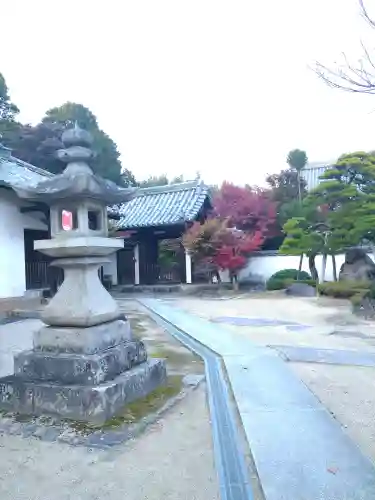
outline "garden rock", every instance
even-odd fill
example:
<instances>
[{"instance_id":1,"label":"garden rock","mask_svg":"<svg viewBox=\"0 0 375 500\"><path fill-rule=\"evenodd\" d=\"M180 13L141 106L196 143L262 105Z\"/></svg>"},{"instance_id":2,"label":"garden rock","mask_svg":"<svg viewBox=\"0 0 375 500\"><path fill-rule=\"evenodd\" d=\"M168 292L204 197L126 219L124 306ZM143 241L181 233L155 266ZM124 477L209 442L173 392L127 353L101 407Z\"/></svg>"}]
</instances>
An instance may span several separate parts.
<instances>
[{"instance_id":1,"label":"garden rock","mask_svg":"<svg viewBox=\"0 0 375 500\"><path fill-rule=\"evenodd\" d=\"M313 297L317 294L315 288L305 283L301 283L295 282L297 283L293 283L286 288L285 293L288 295L302 297Z\"/></svg>"},{"instance_id":2,"label":"garden rock","mask_svg":"<svg viewBox=\"0 0 375 500\"><path fill-rule=\"evenodd\" d=\"M375 281L375 264L372 260L363 249L352 249L347 251L345 255L345 260L340 269L339 278L340 281L344 280L351 281L363 281L368 280Z\"/></svg>"},{"instance_id":3,"label":"garden rock","mask_svg":"<svg viewBox=\"0 0 375 500\"><path fill-rule=\"evenodd\" d=\"M370 319L371 320L375 319L375 300L369 297L364 297L360 302L358 305L353 306L353 311L356 315L368 320Z\"/></svg>"}]
</instances>

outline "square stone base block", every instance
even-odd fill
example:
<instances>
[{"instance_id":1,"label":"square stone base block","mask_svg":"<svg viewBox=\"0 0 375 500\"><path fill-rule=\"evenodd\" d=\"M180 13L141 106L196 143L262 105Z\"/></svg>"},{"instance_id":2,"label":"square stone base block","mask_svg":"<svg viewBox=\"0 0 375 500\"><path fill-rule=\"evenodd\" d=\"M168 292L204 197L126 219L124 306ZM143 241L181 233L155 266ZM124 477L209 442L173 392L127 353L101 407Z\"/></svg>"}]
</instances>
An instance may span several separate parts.
<instances>
[{"instance_id":1,"label":"square stone base block","mask_svg":"<svg viewBox=\"0 0 375 500\"><path fill-rule=\"evenodd\" d=\"M144 344L138 340L123 343L95 354L54 353L42 351L24 351L14 356L14 372L16 376L32 382L47 382L66 385L88 385L95 386L112 379L127 370L148 360Z\"/></svg>"},{"instance_id":2,"label":"square stone base block","mask_svg":"<svg viewBox=\"0 0 375 500\"><path fill-rule=\"evenodd\" d=\"M166 368L164 360L156 359L151 359L123 373L112 380L95 386L73 385L58 385L50 383L29 382L15 376L11 376L0 379L0 408L24 414L37 415L45 414L74 420L90 422L100 424L104 422L120 412L125 405L135 400L142 398L166 382Z\"/></svg>"},{"instance_id":3,"label":"square stone base block","mask_svg":"<svg viewBox=\"0 0 375 500\"><path fill-rule=\"evenodd\" d=\"M132 340L132 335L129 321L125 320L117 320L94 326L84 328L80 327L59 327L45 326L34 333L33 344L35 350L47 352L52 352L84 354L94 354L104 350L118 345L121 343Z\"/></svg>"}]
</instances>

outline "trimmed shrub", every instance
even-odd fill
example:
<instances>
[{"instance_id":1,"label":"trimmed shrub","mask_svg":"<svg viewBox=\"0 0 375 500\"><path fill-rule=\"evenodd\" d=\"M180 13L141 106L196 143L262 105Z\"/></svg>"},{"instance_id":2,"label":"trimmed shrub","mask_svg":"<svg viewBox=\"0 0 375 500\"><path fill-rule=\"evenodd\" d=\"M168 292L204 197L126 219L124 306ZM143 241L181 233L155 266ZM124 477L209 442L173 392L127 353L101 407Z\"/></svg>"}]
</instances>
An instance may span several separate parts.
<instances>
[{"instance_id":1,"label":"trimmed shrub","mask_svg":"<svg viewBox=\"0 0 375 500\"><path fill-rule=\"evenodd\" d=\"M285 269L277 272L272 275L268 280L266 286L267 290L280 290L285 288L293 282L297 280L298 270L296 269ZM304 282L313 281L308 273L302 270L299 274L299 281Z\"/></svg>"},{"instance_id":2,"label":"trimmed shrub","mask_svg":"<svg viewBox=\"0 0 375 500\"><path fill-rule=\"evenodd\" d=\"M350 281L342 280L344 281L333 282L329 282L323 283L318 285L318 290L321 295L337 298L345 298L350 299L355 296L356 298L353 300L357 301L359 297L363 297L369 293L371 288L371 283L367 281Z\"/></svg>"}]
</instances>

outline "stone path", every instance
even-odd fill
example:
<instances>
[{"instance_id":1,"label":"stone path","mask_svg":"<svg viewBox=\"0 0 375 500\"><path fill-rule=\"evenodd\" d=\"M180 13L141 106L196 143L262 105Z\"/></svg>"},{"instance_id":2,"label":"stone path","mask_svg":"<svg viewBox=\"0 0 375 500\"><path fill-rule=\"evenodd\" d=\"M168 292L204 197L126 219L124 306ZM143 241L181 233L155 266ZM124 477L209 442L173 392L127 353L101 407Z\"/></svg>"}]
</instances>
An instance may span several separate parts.
<instances>
[{"instance_id":1,"label":"stone path","mask_svg":"<svg viewBox=\"0 0 375 500\"><path fill-rule=\"evenodd\" d=\"M261 483L267 500L318 500L375 500L375 469L369 460L365 458L338 423L320 402L292 372L274 350L252 344L249 340L219 326L187 313L163 301L152 299L142 299L143 303L177 327L222 356Z\"/></svg>"}]
</instances>

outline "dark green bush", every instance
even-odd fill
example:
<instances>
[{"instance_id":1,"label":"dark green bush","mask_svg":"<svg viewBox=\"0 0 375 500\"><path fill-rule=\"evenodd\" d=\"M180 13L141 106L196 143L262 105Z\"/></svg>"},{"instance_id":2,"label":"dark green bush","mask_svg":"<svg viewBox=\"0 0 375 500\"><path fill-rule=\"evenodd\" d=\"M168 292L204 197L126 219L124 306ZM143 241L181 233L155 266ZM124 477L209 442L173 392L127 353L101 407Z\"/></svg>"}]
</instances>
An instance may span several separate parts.
<instances>
[{"instance_id":1,"label":"dark green bush","mask_svg":"<svg viewBox=\"0 0 375 500\"><path fill-rule=\"evenodd\" d=\"M333 282L329 282L323 283L318 285L318 290L321 295L337 298L347 298L349 299L355 296L357 301L359 297L363 297L370 293L371 283L367 281L348 281L344 280L342 281Z\"/></svg>"},{"instance_id":2,"label":"dark green bush","mask_svg":"<svg viewBox=\"0 0 375 500\"><path fill-rule=\"evenodd\" d=\"M285 269L277 272L272 275L268 280L266 286L268 290L280 290L285 288L293 282L297 280L298 270L296 269ZM299 272L299 281L304 282L313 281L310 275L304 271Z\"/></svg>"}]
</instances>

